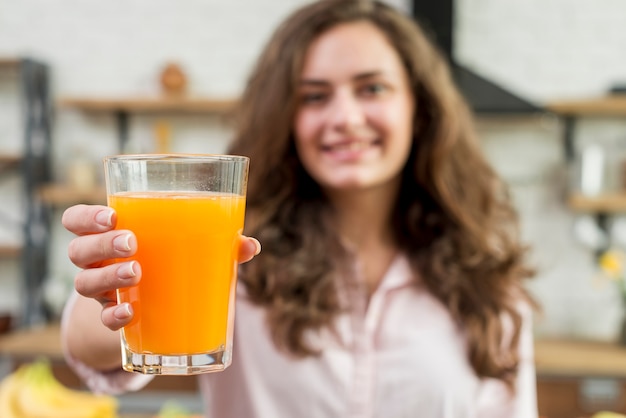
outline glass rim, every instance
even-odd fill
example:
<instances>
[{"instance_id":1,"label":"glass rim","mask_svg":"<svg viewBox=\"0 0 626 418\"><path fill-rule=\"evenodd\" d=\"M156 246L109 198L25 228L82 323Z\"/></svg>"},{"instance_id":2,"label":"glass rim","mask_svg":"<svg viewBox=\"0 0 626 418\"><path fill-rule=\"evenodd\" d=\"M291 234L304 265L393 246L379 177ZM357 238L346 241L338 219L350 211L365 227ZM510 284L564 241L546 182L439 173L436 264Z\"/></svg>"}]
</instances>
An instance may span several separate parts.
<instances>
[{"instance_id":1,"label":"glass rim","mask_svg":"<svg viewBox=\"0 0 626 418\"><path fill-rule=\"evenodd\" d=\"M140 154L120 154L105 156L103 159L104 162L119 161L144 161L167 162L202 162L213 161L236 162L249 162L249 157L231 154L203 154L181 153L142 153Z\"/></svg>"}]
</instances>

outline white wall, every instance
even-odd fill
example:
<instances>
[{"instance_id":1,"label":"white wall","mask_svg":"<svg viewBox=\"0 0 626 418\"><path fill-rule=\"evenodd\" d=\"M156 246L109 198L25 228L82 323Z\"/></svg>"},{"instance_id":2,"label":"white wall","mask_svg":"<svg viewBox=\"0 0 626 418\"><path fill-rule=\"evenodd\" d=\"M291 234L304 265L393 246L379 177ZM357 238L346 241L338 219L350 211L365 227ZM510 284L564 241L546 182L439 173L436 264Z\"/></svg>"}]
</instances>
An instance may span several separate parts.
<instances>
[{"instance_id":1,"label":"white wall","mask_svg":"<svg viewBox=\"0 0 626 418\"><path fill-rule=\"evenodd\" d=\"M455 37L458 57L471 68L475 68L497 80L501 80L527 96L541 101L567 97L577 98L602 93L616 82L626 83L626 14L626 2L618 0L458 0L458 30Z\"/></svg>"},{"instance_id":2,"label":"white wall","mask_svg":"<svg viewBox=\"0 0 626 418\"><path fill-rule=\"evenodd\" d=\"M55 97L147 94L157 91L157 75L164 62L175 59L186 69L193 94L221 97L235 96L240 92L249 69L270 31L288 12L306 0L189 0L178 2L139 0L118 1L70 0L55 2L42 0L0 1L0 56L31 55L51 64ZM626 2L619 0L457 0L456 56L463 64L538 103L560 98L603 94L610 85L626 78ZM544 305L544 314L537 326L538 333L563 334L607 339L612 337L622 309L614 289L594 285L593 253L576 242L572 234L573 215L563 205L563 193L567 184L559 121L549 117L481 119L479 123L487 154L511 186L522 216L524 236L529 240L540 274L530 287ZM115 126L111 115L89 115L65 109L57 109L54 131L55 176L63 181L67 164L79 149L98 167L101 156L116 152ZM213 118L178 116L169 118L175 139L173 151L218 152L223 149L229 131ZM10 76L0 74L0 150L19 150L19 120ZM52 276L55 283L70 283L75 270L66 259L66 245L70 237L55 219ZM626 137L626 126L617 119L584 122L578 138L583 141L601 137L609 141ZM157 117L137 116L131 120L131 137L149 144ZM0 290L0 306L15 307L15 292ZM0 289L15 280L8 278L15 269L9 266L0 271ZM408 10L405 0L397 0L392 3Z\"/></svg>"},{"instance_id":3,"label":"white wall","mask_svg":"<svg viewBox=\"0 0 626 418\"><path fill-rule=\"evenodd\" d=\"M602 0L591 2L582 0L458 0L455 57L466 66L481 74L538 103L567 98L582 98L600 96L616 83L626 84L626 11L626 2L619 0ZM481 120L480 127L486 151L498 170L510 183L522 217L523 232L533 248L533 257L540 274L530 287L543 305L544 313L537 326L537 333L600 339L615 338L623 308L615 287L605 281L598 280L593 251L582 245L573 234L573 222L578 218L564 207L564 200L569 181L561 140L562 128L560 121L549 117L525 120ZM622 118L596 118L580 120L576 134L577 146L595 141L611 147L613 155L618 151L614 146L622 140L626 145L626 120Z\"/></svg>"}]
</instances>

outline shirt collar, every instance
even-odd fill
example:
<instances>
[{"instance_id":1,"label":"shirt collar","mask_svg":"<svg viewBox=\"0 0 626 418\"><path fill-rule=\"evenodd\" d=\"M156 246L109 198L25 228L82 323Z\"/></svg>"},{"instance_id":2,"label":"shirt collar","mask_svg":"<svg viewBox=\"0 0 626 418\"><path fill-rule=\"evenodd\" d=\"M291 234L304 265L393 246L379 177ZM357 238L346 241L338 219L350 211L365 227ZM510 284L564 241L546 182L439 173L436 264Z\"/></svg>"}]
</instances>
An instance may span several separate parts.
<instances>
[{"instance_id":1,"label":"shirt collar","mask_svg":"<svg viewBox=\"0 0 626 418\"><path fill-rule=\"evenodd\" d=\"M411 285L415 280L415 274L412 270L407 257L403 254L399 254L393 261L384 276L378 288L381 291L386 291L397 288Z\"/></svg>"}]
</instances>

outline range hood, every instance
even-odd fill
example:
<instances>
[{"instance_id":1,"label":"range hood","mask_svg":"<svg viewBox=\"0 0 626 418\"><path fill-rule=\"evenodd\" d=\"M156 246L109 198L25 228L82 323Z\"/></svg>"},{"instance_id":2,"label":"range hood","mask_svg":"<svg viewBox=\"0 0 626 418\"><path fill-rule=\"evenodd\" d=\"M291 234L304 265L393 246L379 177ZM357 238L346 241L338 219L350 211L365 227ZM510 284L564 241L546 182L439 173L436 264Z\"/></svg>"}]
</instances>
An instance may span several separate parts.
<instances>
[{"instance_id":1,"label":"range hood","mask_svg":"<svg viewBox=\"0 0 626 418\"><path fill-rule=\"evenodd\" d=\"M454 8L454 0L413 0L412 15L422 26L448 58L453 77L459 89L464 96L475 113L488 114L521 114L534 113L544 111L540 107L480 75L464 67L455 61L453 52Z\"/></svg>"}]
</instances>

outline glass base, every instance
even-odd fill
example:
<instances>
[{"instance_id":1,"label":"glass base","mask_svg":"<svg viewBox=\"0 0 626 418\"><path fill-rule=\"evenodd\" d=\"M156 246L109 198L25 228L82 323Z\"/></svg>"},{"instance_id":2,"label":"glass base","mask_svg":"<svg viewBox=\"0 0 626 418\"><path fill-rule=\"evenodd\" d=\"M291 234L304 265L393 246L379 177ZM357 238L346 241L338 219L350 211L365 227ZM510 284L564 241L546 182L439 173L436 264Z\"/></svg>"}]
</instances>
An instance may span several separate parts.
<instances>
[{"instance_id":1,"label":"glass base","mask_svg":"<svg viewBox=\"0 0 626 418\"><path fill-rule=\"evenodd\" d=\"M133 352L122 343L122 367L125 371L153 375L193 375L205 373L224 371L231 364L232 358L232 354L230 350L219 350L208 353L193 354L187 355L168 355L137 353Z\"/></svg>"}]
</instances>

